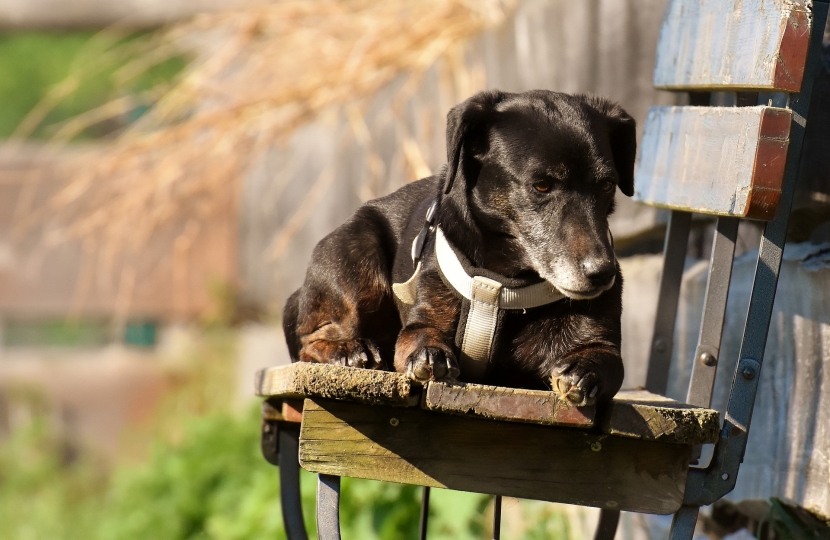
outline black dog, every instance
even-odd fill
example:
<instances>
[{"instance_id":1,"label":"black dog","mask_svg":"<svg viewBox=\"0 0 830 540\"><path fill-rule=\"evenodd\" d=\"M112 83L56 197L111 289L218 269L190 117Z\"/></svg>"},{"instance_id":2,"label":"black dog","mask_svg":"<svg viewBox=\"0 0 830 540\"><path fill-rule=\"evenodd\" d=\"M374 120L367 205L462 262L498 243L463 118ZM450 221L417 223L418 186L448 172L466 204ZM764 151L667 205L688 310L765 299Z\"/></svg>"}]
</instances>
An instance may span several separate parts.
<instances>
[{"instance_id":1,"label":"black dog","mask_svg":"<svg viewBox=\"0 0 830 540\"><path fill-rule=\"evenodd\" d=\"M636 145L634 120L617 105L601 98L540 91L514 94L486 90L452 109L447 116L448 165L441 173L406 186L391 195L366 203L352 218L316 245L304 285L289 298L284 313L284 328L292 359L382 369L394 358L394 368L420 382L445 379L528 388L551 388L580 406L608 400L620 389L624 372L619 350L622 282L608 225L617 185L625 195L633 195L633 171Z\"/></svg>"}]
</instances>

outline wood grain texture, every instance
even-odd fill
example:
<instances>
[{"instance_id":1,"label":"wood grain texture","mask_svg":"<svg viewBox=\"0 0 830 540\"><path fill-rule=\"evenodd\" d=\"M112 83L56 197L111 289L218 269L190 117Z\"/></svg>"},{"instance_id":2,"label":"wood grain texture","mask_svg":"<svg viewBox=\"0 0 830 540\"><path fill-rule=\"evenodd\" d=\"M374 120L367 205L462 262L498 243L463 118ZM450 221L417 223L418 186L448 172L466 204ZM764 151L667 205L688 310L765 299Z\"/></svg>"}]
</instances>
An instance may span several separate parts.
<instances>
[{"instance_id":1,"label":"wood grain texture","mask_svg":"<svg viewBox=\"0 0 830 540\"><path fill-rule=\"evenodd\" d=\"M434 411L499 420L525 422L546 425L564 425L574 427L592 427L596 411L594 406L577 408L562 400L554 392L489 386L473 384L457 385L450 385L443 383L430 383L424 392L421 404L422 408Z\"/></svg>"},{"instance_id":2,"label":"wood grain texture","mask_svg":"<svg viewBox=\"0 0 830 540\"><path fill-rule=\"evenodd\" d=\"M681 504L691 446L638 440L557 427L482 420L434 413L415 408L409 409L364 405L316 399L306 400L300 442L300 463L311 472L429 486L631 511L666 514L676 511Z\"/></svg>"},{"instance_id":3,"label":"wood grain texture","mask_svg":"<svg viewBox=\"0 0 830 540\"><path fill-rule=\"evenodd\" d=\"M763 106L753 107L652 107L647 117L635 181L635 200L655 206L687 211L768 220L774 217L780 195L789 140L791 114L789 110Z\"/></svg>"},{"instance_id":4,"label":"wood grain texture","mask_svg":"<svg viewBox=\"0 0 830 540\"><path fill-rule=\"evenodd\" d=\"M288 398L302 398L310 396L361 402L371 404L382 404L402 406L410 406L418 403L417 391L406 376L397 373L353 368L340 366L310 363L295 363L290 365L263 369L257 373L255 386L256 394L260 396Z\"/></svg>"},{"instance_id":5,"label":"wood grain texture","mask_svg":"<svg viewBox=\"0 0 830 540\"><path fill-rule=\"evenodd\" d=\"M674 90L735 89L774 89L795 92L800 89L810 36L811 20L806 2L789 0L670 0L666 8L657 49L654 84L657 88Z\"/></svg>"},{"instance_id":6,"label":"wood grain texture","mask_svg":"<svg viewBox=\"0 0 830 540\"><path fill-rule=\"evenodd\" d=\"M690 406L643 390L625 390L619 392L599 426L600 430L606 434L678 444L701 444L718 442L720 423L718 411Z\"/></svg>"},{"instance_id":7,"label":"wood grain texture","mask_svg":"<svg viewBox=\"0 0 830 540\"><path fill-rule=\"evenodd\" d=\"M594 407L576 408L564 403L552 392L468 384L450 385L443 383L430 383L423 389L413 385L401 374L310 363L297 363L260 371L257 380L257 395L270 397L282 420L298 422L303 408L294 399L307 397L334 399L379 405L413 406L419 403L424 410L485 419L582 428L592 428L598 413ZM623 390L616 396L596 430L604 433L667 443L699 444L717 441L719 418L716 411L688 406L648 392Z\"/></svg>"}]
</instances>

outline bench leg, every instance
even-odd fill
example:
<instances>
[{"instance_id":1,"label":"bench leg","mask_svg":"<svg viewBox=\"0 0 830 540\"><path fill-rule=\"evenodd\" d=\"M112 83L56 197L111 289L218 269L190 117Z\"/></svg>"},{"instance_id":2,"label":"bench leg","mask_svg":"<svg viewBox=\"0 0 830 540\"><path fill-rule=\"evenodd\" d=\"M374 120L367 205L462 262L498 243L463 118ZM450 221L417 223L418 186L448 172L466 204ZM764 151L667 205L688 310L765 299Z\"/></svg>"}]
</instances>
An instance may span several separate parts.
<instances>
[{"instance_id":1,"label":"bench leg","mask_svg":"<svg viewBox=\"0 0 830 540\"><path fill-rule=\"evenodd\" d=\"M278 463L280 474L280 492L283 521L288 539L293 540L307 540L308 538L303 519L300 492L299 467L298 454L300 425L296 424L281 423L278 429L279 445Z\"/></svg>"},{"instance_id":2,"label":"bench leg","mask_svg":"<svg viewBox=\"0 0 830 540\"><path fill-rule=\"evenodd\" d=\"M427 536L429 509L430 487L424 485L422 492L422 497L420 518L419 535L419 540L426 540Z\"/></svg>"},{"instance_id":3,"label":"bench leg","mask_svg":"<svg viewBox=\"0 0 830 540\"><path fill-rule=\"evenodd\" d=\"M340 477L331 475L319 474L318 479L316 520L318 533L318 540L341 540L340 527L339 507L340 493Z\"/></svg>"},{"instance_id":4,"label":"bench leg","mask_svg":"<svg viewBox=\"0 0 830 540\"><path fill-rule=\"evenodd\" d=\"M501 517L502 509L502 496L496 495L494 499L494 513L493 536L493 540L500 540Z\"/></svg>"},{"instance_id":5,"label":"bench leg","mask_svg":"<svg viewBox=\"0 0 830 540\"><path fill-rule=\"evenodd\" d=\"M614 540L620 517L620 511L616 510L602 509L593 540Z\"/></svg>"},{"instance_id":6,"label":"bench leg","mask_svg":"<svg viewBox=\"0 0 830 540\"><path fill-rule=\"evenodd\" d=\"M688 506L684 505L676 512L673 518L669 540L692 540L699 512L699 506Z\"/></svg>"}]
</instances>

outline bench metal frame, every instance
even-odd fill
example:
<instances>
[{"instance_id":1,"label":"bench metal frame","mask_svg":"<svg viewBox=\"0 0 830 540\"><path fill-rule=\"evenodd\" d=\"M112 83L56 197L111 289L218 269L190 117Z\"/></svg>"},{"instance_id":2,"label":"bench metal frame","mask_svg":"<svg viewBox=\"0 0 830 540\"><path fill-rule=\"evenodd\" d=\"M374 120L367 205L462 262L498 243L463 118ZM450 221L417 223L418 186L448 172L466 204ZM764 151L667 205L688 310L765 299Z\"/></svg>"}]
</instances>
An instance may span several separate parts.
<instances>
[{"instance_id":1,"label":"bench metal frame","mask_svg":"<svg viewBox=\"0 0 830 540\"><path fill-rule=\"evenodd\" d=\"M747 443L749 430L771 318L793 197L800 174L801 152L814 82L822 63L822 38L828 11L828 0L814 0L812 5L813 23L801 92L783 95L793 115L783 188L775 217L766 224L761 242L739 358L733 378L722 430L709 466L689 469L683 505L673 518L670 540L692 540L700 506L714 503L734 488ZM688 404L710 408L722 334L739 220L734 217L718 217L710 262L703 317L687 399ZM648 391L664 395L667 386L680 288L691 222L691 213L673 210L670 215L664 248L663 270L646 385ZM265 419L263 426L263 453L270 463L279 465L283 516L287 534L290 540L307 540L300 500L298 455L299 424ZM339 517L340 477L320 473L317 492L317 519L318 539L337 540L341 539ZM619 510L602 509L595 540L611 540L615 535L620 516ZM752 92L737 93L736 106L766 104L771 94ZM427 538L430 487L423 487L419 539ZM493 538L500 538L501 497L495 495ZM694 105L709 102L709 93L693 93L690 98Z\"/></svg>"}]
</instances>

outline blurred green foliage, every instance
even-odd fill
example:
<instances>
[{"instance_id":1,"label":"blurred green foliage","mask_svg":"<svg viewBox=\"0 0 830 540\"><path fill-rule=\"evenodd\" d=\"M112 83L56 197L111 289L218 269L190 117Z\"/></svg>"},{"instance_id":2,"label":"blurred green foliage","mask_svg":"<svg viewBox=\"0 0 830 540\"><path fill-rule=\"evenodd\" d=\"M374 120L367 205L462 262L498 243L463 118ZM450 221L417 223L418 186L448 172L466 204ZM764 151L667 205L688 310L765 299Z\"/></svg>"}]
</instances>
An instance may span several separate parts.
<instances>
[{"instance_id":1,"label":"blurred green foliage","mask_svg":"<svg viewBox=\"0 0 830 540\"><path fill-rule=\"evenodd\" d=\"M259 407L253 407L240 417L219 412L187 422L181 443L157 443L145 465L116 467L108 481L100 464L85 456L71 460L58 438L51 435L44 420L19 431L0 448L0 538L15 540L92 540L153 540L162 539L269 540L285 538L280 514L278 472L259 455ZM376 540L417 537L421 488L344 478L342 508L344 538ZM431 505L430 538L483 539L488 496L434 490ZM303 472L302 485L308 531L314 536L313 518L315 475Z\"/></svg>"},{"instance_id":2,"label":"blurred green foliage","mask_svg":"<svg viewBox=\"0 0 830 540\"><path fill-rule=\"evenodd\" d=\"M136 77L123 78L118 76L118 69L139 57L150 36L147 32L123 37L85 31L59 32L21 31L0 34L0 110L0 139L9 137L32 109L52 90L69 76L77 77L77 84L68 85L69 89L32 134L32 138L46 138L55 130L50 127L99 106L116 97L142 91L171 80L184 68L186 61L181 57L175 57L151 66ZM120 127L118 123L108 122L93 126L83 132L78 139L88 139L105 135ZM137 113L121 120L126 122L136 119Z\"/></svg>"},{"instance_id":3,"label":"blurred green foliage","mask_svg":"<svg viewBox=\"0 0 830 540\"><path fill-rule=\"evenodd\" d=\"M280 509L278 471L260 455L260 411L258 402L234 414L239 334L232 328L215 321L203 326L196 339L172 358L163 360L170 389L148 425L136 425L121 435L119 456L113 461L104 461L88 450L70 433L62 432L45 395L22 388L10 393L6 387L5 400L27 406L30 421L22 423L0 445L0 540L268 540L285 538ZM421 493L420 487L344 478L342 482L341 517L343 537L348 540L391 540L417 538ZM433 489L430 501L429 539L478 540L491 537L492 496ZM567 518L554 504L529 501L511 502L506 506L503 532L507 538L570 539ZM307 528L311 538L316 537L313 512L317 477L303 471L301 482Z\"/></svg>"}]
</instances>

